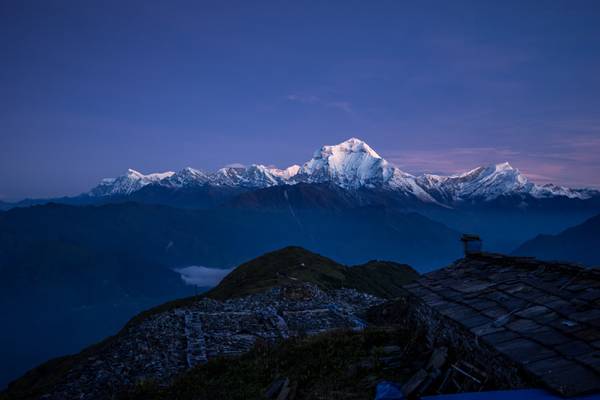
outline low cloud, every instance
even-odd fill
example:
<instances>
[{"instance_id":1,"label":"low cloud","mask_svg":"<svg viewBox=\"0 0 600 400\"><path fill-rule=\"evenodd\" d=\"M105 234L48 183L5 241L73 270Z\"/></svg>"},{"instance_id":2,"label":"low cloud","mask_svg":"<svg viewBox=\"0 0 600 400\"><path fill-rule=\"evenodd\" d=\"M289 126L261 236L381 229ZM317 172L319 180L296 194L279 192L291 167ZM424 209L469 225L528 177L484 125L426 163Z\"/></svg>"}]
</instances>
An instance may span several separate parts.
<instances>
[{"instance_id":1,"label":"low cloud","mask_svg":"<svg viewBox=\"0 0 600 400\"><path fill-rule=\"evenodd\" d=\"M189 266L183 268L175 269L176 272L180 274L182 279L186 284L201 287L211 287L215 286L228 274L233 270L231 269L223 269L209 268L201 266Z\"/></svg>"}]
</instances>

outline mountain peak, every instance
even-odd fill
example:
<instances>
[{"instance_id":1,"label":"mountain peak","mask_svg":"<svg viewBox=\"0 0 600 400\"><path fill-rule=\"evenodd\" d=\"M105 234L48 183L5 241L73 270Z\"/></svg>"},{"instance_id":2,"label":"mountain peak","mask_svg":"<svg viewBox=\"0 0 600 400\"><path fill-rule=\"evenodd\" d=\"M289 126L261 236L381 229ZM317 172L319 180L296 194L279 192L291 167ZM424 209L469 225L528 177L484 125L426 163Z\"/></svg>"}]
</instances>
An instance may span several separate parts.
<instances>
[{"instance_id":1,"label":"mountain peak","mask_svg":"<svg viewBox=\"0 0 600 400\"><path fill-rule=\"evenodd\" d=\"M504 163L499 163L495 165L496 172L497 171L503 171L510 170L514 170L516 169L512 167L509 162L502 162Z\"/></svg>"},{"instance_id":2,"label":"mountain peak","mask_svg":"<svg viewBox=\"0 0 600 400\"><path fill-rule=\"evenodd\" d=\"M336 145L327 145L318 150L315 155L324 152L333 154L338 153L365 153L374 158L381 159L381 156L370 147L367 143L360 139L352 137Z\"/></svg>"},{"instance_id":3,"label":"mountain peak","mask_svg":"<svg viewBox=\"0 0 600 400\"><path fill-rule=\"evenodd\" d=\"M169 175L162 179L155 181L155 182L160 184L166 186L174 188L180 188L186 186L194 186L201 185L205 184L208 180L208 176L203 171L189 167L185 167L176 173Z\"/></svg>"},{"instance_id":4,"label":"mountain peak","mask_svg":"<svg viewBox=\"0 0 600 400\"><path fill-rule=\"evenodd\" d=\"M445 179L450 178L466 178L480 176L486 176L493 175L501 173L509 173L514 171L514 173L521 174L518 170L512 167L509 162L501 162L503 163L491 164L477 167L471 170L462 173L446 176L439 176L427 174L424 175L430 176L434 176Z\"/></svg>"},{"instance_id":5,"label":"mountain peak","mask_svg":"<svg viewBox=\"0 0 600 400\"><path fill-rule=\"evenodd\" d=\"M277 185L282 183L282 178L277 174L275 170L259 164L253 164L247 167L241 166L231 166L222 168L210 176L211 183L220 186L234 186L254 188L263 188Z\"/></svg>"},{"instance_id":6,"label":"mountain peak","mask_svg":"<svg viewBox=\"0 0 600 400\"><path fill-rule=\"evenodd\" d=\"M528 179L517 169L513 167L508 162L504 162L487 167L485 172L488 172L490 176L499 177L504 177L501 179L512 181L516 185L520 185L520 186L528 184Z\"/></svg>"},{"instance_id":7,"label":"mountain peak","mask_svg":"<svg viewBox=\"0 0 600 400\"><path fill-rule=\"evenodd\" d=\"M180 172L180 173L184 173L195 174L199 173L200 171L194 168L190 167L184 167Z\"/></svg>"},{"instance_id":8,"label":"mountain peak","mask_svg":"<svg viewBox=\"0 0 600 400\"><path fill-rule=\"evenodd\" d=\"M356 188L364 186L372 187L380 186L389 180L394 174L394 167L381 157L365 142L356 138L351 138L336 145L326 145L317 150L311 160L304 164L297 176L299 180L309 182L330 182L346 188Z\"/></svg>"},{"instance_id":9,"label":"mountain peak","mask_svg":"<svg viewBox=\"0 0 600 400\"><path fill-rule=\"evenodd\" d=\"M129 168L125 176L128 178L138 180L146 180L150 182L157 181L173 176L176 173L172 171L168 171L160 173L153 173L145 175L138 171L133 169Z\"/></svg>"},{"instance_id":10,"label":"mountain peak","mask_svg":"<svg viewBox=\"0 0 600 400\"><path fill-rule=\"evenodd\" d=\"M302 167L296 164L295 164L284 169L280 169L274 168L270 169L270 172L274 175L284 180L288 180L292 179L295 175L297 175L301 168Z\"/></svg>"},{"instance_id":11,"label":"mountain peak","mask_svg":"<svg viewBox=\"0 0 600 400\"><path fill-rule=\"evenodd\" d=\"M144 175L138 171L130 168L128 168L126 175L128 177L132 178L141 179Z\"/></svg>"},{"instance_id":12,"label":"mountain peak","mask_svg":"<svg viewBox=\"0 0 600 400\"><path fill-rule=\"evenodd\" d=\"M427 179L419 179L425 185L440 198L456 200L463 200L475 198L482 198L486 200L492 200L502 195L511 194L526 193L530 192L533 186L519 170L514 168L507 162L482 166L461 174L453 175L447 177L439 176L426 176Z\"/></svg>"}]
</instances>

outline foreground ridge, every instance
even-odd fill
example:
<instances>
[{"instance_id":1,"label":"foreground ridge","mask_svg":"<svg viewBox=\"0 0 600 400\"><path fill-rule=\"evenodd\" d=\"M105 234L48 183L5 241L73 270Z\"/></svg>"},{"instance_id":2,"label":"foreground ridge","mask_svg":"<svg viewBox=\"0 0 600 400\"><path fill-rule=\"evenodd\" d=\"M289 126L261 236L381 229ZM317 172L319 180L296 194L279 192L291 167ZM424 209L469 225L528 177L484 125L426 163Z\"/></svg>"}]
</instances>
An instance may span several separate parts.
<instances>
[{"instance_id":1,"label":"foreground ridge","mask_svg":"<svg viewBox=\"0 0 600 400\"><path fill-rule=\"evenodd\" d=\"M73 398L97 399L118 395L155 399L190 398L271 398L304 399L327 396L334 398L372 398L378 382L395 380L404 396L544 387L564 396L600 393L600 271L572 264L485 253L472 253L447 267L417 278L400 265L378 262L350 268L300 248L290 247L261 256L237 268L209 296L190 298L161 306L132 320L119 335L72 357L54 360L34 370L9 386L8 394L24 398L68 399ZM400 287L385 285L392 273L409 280ZM362 281L361 290L345 286ZM391 293L380 297L366 292ZM238 289L243 295L231 296ZM352 278L354 268L359 275Z\"/></svg>"}]
</instances>

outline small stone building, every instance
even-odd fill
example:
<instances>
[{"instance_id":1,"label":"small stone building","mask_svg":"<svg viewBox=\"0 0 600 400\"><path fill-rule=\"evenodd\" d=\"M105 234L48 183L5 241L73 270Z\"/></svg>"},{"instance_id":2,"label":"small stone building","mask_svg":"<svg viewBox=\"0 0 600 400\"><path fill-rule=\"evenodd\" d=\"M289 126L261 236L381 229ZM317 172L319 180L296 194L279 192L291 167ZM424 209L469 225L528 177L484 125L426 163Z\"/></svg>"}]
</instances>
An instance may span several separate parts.
<instances>
[{"instance_id":1,"label":"small stone building","mask_svg":"<svg viewBox=\"0 0 600 400\"><path fill-rule=\"evenodd\" d=\"M543 262L532 258L514 257L484 253L478 253L458 261L449 267L426 274L417 281L405 287L409 293L409 321L425 331L425 335L432 346L448 346L456 351L458 357L479 365L498 387L511 388L534 386L545 387L563 396L572 396L600 392L600 271L563 263Z\"/></svg>"}]
</instances>

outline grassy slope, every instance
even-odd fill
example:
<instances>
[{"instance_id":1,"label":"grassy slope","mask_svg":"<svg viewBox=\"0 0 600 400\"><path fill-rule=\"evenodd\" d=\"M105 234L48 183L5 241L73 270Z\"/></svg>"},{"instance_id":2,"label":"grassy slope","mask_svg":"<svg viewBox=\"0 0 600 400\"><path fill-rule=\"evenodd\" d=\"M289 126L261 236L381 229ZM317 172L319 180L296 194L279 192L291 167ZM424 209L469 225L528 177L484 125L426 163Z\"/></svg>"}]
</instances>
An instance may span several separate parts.
<instances>
[{"instance_id":1,"label":"grassy slope","mask_svg":"<svg viewBox=\"0 0 600 400\"><path fill-rule=\"evenodd\" d=\"M139 314L130 321L128 325L137 324L141 319L149 317L157 313L188 305L204 296L220 300L256 293L276 286L301 282L308 282L318 285L321 289L326 290L345 287L352 288L384 298L389 299L400 296L405 293L401 286L414 280L420 275L408 265L385 261L371 261L365 264L352 267L347 267L328 258L299 247L291 246L265 254L239 266L224 278L218 286L204 294L176 300L168 302Z\"/></svg>"},{"instance_id":2,"label":"grassy slope","mask_svg":"<svg viewBox=\"0 0 600 400\"><path fill-rule=\"evenodd\" d=\"M219 285L207 293L208 296L217 299L223 299L242 296L263 291L271 287L300 282L309 282L317 285L324 290L328 290L345 287L352 288L386 298L396 297L403 293L401 286L415 279L418 275L410 266L392 262L372 261L356 267L347 267L327 258L298 247L286 247L286 248L269 253L241 265L224 278Z\"/></svg>"},{"instance_id":3,"label":"grassy slope","mask_svg":"<svg viewBox=\"0 0 600 400\"><path fill-rule=\"evenodd\" d=\"M400 329L388 329L374 328L359 332L334 332L306 338L294 339L271 346L257 345L250 353L234 359L214 359L189 371L167 388L162 390L150 382L140 385L122 397L129 400L186 399L262 399L265 391L275 379L283 377L289 378L294 399L373 399L376 380L383 379L398 381L406 380L414 368L415 360L428 359L424 348L416 344L418 333ZM392 370L384 368L382 346L400 344L405 350L402 359L408 368Z\"/></svg>"}]
</instances>

